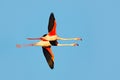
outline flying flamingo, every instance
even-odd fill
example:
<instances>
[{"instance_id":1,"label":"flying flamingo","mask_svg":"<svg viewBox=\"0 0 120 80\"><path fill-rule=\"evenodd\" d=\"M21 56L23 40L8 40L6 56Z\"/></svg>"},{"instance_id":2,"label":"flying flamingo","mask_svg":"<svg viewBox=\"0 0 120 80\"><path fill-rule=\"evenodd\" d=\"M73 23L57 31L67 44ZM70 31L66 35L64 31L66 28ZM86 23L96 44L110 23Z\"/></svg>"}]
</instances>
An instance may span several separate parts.
<instances>
[{"instance_id":1,"label":"flying flamingo","mask_svg":"<svg viewBox=\"0 0 120 80\"><path fill-rule=\"evenodd\" d=\"M38 38L26 38L29 40L39 40L41 41L31 44L21 44L23 45L17 44L16 47L18 48L30 46L42 46L42 49L47 62L50 68L53 69L54 67L54 55L51 49L51 46L80 46L76 43L68 44L60 44L56 41L59 40L82 40L82 38L63 38L59 37L56 33L56 21L53 13L51 13L49 18L48 29L48 34L44 34L42 37Z\"/></svg>"}]
</instances>

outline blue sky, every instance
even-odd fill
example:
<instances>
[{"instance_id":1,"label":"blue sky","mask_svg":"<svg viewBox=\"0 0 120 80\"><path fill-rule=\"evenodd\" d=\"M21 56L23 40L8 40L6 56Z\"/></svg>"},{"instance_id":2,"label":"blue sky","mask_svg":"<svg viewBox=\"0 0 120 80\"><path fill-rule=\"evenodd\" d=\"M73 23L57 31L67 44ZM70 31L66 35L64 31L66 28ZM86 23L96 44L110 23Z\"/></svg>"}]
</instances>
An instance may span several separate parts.
<instances>
[{"instance_id":1,"label":"blue sky","mask_svg":"<svg viewBox=\"0 0 120 80\"><path fill-rule=\"evenodd\" d=\"M120 48L120 36L119 38L120 30L120 10L119 0L62 0L1 0L0 3L0 49L1 47L0 54L0 80L120 80ZM26 38L31 37L39 37L46 33L47 33L48 21L49 16L51 12L54 12L57 23L57 32L59 36L64 37L83 37L83 42L77 41L59 41L59 43L70 43L75 42L79 43L80 47L52 47L55 57L55 69L51 70L48 66L44 57L42 51L40 47L30 47L18 49L15 45L19 43L22 44L27 43L32 43L37 41L27 41Z\"/></svg>"}]
</instances>

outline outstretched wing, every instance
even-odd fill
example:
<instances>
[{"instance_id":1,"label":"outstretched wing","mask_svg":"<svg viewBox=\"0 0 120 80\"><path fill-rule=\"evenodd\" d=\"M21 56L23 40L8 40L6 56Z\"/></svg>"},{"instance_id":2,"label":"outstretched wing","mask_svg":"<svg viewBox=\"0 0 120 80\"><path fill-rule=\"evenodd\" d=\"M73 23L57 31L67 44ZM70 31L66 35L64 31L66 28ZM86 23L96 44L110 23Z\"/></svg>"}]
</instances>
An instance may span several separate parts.
<instances>
[{"instance_id":1,"label":"outstretched wing","mask_svg":"<svg viewBox=\"0 0 120 80\"><path fill-rule=\"evenodd\" d=\"M49 18L48 29L48 34L52 36L55 35L56 35L56 21L53 13L51 13Z\"/></svg>"},{"instance_id":2,"label":"outstretched wing","mask_svg":"<svg viewBox=\"0 0 120 80\"><path fill-rule=\"evenodd\" d=\"M54 67L54 56L52 52L51 47L42 47L43 52L47 62L50 68L53 69Z\"/></svg>"}]
</instances>

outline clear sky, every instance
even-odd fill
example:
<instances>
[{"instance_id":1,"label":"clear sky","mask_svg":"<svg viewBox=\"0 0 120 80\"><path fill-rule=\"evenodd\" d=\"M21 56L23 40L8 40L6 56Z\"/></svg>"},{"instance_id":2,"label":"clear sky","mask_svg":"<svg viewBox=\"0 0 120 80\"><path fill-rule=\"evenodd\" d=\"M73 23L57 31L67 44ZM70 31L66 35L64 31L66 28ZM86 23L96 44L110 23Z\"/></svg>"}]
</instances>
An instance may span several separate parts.
<instances>
[{"instance_id":1,"label":"clear sky","mask_svg":"<svg viewBox=\"0 0 120 80\"><path fill-rule=\"evenodd\" d=\"M120 0L0 0L0 80L120 80L120 4ZM48 21L49 16L51 12L55 12L54 13L57 23L57 32L59 36L64 37L83 37L83 42L77 41L59 41L59 43L70 43L75 42L79 43L80 47L52 47L55 57L55 69L53 70L50 69L44 57L42 52L41 47L35 47L19 48L21 49L16 48L16 44L32 43L37 41L29 41L25 38L32 37L39 37L46 33L47 33Z\"/></svg>"}]
</instances>

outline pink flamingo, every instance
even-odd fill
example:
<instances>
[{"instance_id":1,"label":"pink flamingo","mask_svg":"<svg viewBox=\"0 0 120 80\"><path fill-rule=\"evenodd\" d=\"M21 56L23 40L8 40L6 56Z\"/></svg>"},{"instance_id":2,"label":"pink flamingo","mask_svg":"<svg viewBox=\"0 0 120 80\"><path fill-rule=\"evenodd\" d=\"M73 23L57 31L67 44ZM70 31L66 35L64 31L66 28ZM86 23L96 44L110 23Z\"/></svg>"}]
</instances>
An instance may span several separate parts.
<instances>
[{"instance_id":1,"label":"pink flamingo","mask_svg":"<svg viewBox=\"0 0 120 80\"><path fill-rule=\"evenodd\" d=\"M23 45L17 44L16 47L18 48L30 46L42 46L42 49L47 62L50 68L53 69L54 67L54 57L53 53L51 49L51 46L80 46L76 43L68 44L60 44L56 41L59 40L82 40L82 38L63 38L59 37L56 33L56 21L53 13L51 13L49 19L48 30L48 34L44 34L42 37L38 38L26 38L29 40L39 40L41 41L31 44L21 44Z\"/></svg>"}]
</instances>

